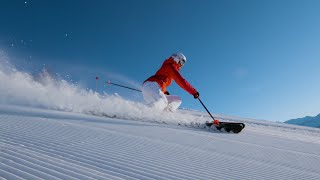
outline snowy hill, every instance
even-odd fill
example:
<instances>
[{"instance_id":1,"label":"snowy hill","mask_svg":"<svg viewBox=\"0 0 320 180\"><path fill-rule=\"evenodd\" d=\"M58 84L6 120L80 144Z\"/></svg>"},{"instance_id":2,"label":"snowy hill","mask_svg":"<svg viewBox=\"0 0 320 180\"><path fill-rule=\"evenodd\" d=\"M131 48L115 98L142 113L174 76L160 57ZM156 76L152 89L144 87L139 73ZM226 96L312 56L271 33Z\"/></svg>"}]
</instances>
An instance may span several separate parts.
<instances>
[{"instance_id":1,"label":"snowy hill","mask_svg":"<svg viewBox=\"0 0 320 180\"><path fill-rule=\"evenodd\" d=\"M213 130L203 129L151 122L146 119L136 119L128 120L94 116L76 113L6 105L0 107L0 178L13 179L161 179L320 179L320 173L318 168L320 164L320 130L306 127L302 127L272 122L240 119L248 124L242 133L238 134L219 133ZM185 111L176 113L181 117L186 116L198 119L200 112L195 115L191 111L189 115Z\"/></svg>"},{"instance_id":2,"label":"snowy hill","mask_svg":"<svg viewBox=\"0 0 320 180\"><path fill-rule=\"evenodd\" d=\"M129 101L115 94L99 94L72 84L64 80L54 79L43 72L39 77L35 78L28 73L17 70L3 61L0 65L0 179L320 179L320 129L292 125L288 124L214 114L219 119L225 121L238 121L246 123L246 127L240 134L222 133L215 130L192 127L192 124L201 123L211 120L207 113L188 110L180 110L175 113L157 111L144 105L140 102Z\"/></svg>"},{"instance_id":3,"label":"snowy hill","mask_svg":"<svg viewBox=\"0 0 320 180\"><path fill-rule=\"evenodd\" d=\"M307 116L303 118L299 118L286 121L285 123L298 125L312 127L320 128L320 114L314 117L308 116Z\"/></svg>"}]
</instances>

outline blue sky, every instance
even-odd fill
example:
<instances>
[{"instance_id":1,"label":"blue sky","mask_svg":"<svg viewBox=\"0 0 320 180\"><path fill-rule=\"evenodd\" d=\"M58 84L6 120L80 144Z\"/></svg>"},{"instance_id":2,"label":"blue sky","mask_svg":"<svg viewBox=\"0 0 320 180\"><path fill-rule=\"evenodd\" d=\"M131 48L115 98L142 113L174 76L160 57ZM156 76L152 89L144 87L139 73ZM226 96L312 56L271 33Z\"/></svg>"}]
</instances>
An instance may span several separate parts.
<instances>
[{"instance_id":1,"label":"blue sky","mask_svg":"<svg viewBox=\"0 0 320 180\"><path fill-rule=\"evenodd\" d=\"M319 93L320 89L320 20L320 1L314 0L270 0L266 1L246 0L223 0L219 1L209 0L192 1L174 0L160 1L138 0L134 1L124 0L65 1L61 0L50 1L36 0L16 0L8 1L0 0L0 48L7 52L17 67L35 70L43 65L55 72L67 75L71 79L78 81L90 88L94 88L94 77L98 75L105 79L129 85L133 82L140 84L160 67L164 59L174 52L183 52L187 57L187 63L180 72L200 93L200 97L212 113L226 114L252 118L281 121L308 115L313 116L320 113ZM204 110L198 101L174 84L168 88L171 94L179 94L183 100L183 107ZM126 97L131 96L129 92L114 87L104 90L118 93ZM120 82L115 74L131 82Z\"/></svg>"}]
</instances>

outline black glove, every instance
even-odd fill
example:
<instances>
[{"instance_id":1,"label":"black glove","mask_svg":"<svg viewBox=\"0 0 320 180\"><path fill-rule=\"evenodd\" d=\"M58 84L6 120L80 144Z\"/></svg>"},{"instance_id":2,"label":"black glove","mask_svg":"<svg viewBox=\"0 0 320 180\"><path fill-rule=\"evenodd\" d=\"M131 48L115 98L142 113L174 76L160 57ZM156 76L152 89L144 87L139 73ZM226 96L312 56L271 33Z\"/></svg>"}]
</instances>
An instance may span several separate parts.
<instances>
[{"instance_id":1,"label":"black glove","mask_svg":"<svg viewBox=\"0 0 320 180\"><path fill-rule=\"evenodd\" d=\"M199 96L199 92L197 92L194 94L193 95L196 100Z\"/></svg>"},{"instance_id":2,"label":"black glove","mask_svg":"<svg viewBox=\"0 0 320 180\"><path fill-rule=\"evenodd\" d=\"M169 95L171 94L167 91L165 92L164 93L164 94Z\"/></svg>"}]
</instances>

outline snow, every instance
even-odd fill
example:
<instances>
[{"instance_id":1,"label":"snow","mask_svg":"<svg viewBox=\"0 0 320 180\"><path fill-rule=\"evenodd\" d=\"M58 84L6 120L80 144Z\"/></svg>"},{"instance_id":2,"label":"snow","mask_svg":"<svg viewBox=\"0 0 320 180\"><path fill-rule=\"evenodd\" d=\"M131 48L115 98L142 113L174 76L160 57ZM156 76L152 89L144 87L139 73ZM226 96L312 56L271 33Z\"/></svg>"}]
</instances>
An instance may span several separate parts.
<instances>
[{"instance_id":1,"label":"snow","mask_svg":"<svg viewBox=\"0 0 320 180\"><path fill-rule=\"evenodd\" d=\"M74 85L62 80L51 78L45 71L37 78L25 72L17 70L3 61L0 65L0 179L320 179L320 129L292 125L283 123L257 120L225 115L213 114L219 119L225 121L237 121L246 123L246 127L240 134L224 133L211 129L192 127L191 123L202 123L211 119L206 113L192 110L180 110L175 113L157 111L146 106L141 102L133 102L116 95L105 94L101 95ZM0 52L0 59L5 59Z\"/></svg>"},{"instance_id":2,"label":"snow","mask_svg":"<svg viewBox=\"0 0 320 180\"><path fill-rule=\"evenodd\" d=\"M129 120L95 116L78 113L57 111L26 107L2 105L0 109L0 177L8 179L140 179L320 179L320 173L318 168L320 164L320 132L316 129L301 127L279 123L248 120L246 128L239 134L221 133L213 130L181 126L170 124L162 124L140 120ZM193 115L195 119L199 116Z\"/></svg>"},{"instance_id":3,"label":"snow","mask_svg":"<svg viewBox=\"0 0 320 180\"><path fill-rule=\"evenodd\" d=\"M160 118L164 121L175 124L179 122L184 123L190 121L194 117L170 113L164 113L160 111L156 111L146 106L140 102L129 101L116 94L99 94L91 90L87 90L81 87L61 79L54 78L47 73L44 69L38 77L34 77L29 73L15 69L9 62L0 62L0 104L18 105L57 110L73 112L94 114L99 115L107 115L111 117L115 116L127 119L143 119L149 121L154 121ZM0 60L4 61L4 58L1 58L1 51L0 53ZM198 120L200 122L204 119L200 117Z\"/></svg>"}]
</instances>

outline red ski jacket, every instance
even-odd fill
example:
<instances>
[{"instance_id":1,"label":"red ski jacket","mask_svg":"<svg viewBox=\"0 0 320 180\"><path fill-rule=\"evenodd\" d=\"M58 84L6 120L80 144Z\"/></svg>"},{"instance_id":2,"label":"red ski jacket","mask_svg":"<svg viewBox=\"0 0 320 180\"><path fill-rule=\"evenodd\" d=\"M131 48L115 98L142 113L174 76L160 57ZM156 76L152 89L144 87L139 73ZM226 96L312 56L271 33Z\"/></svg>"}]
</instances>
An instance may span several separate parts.
<instances>
[{"instance_id":1,"label":"red ski jacket","mask_svg":"<svg viewBox=\"0 0 320 180\"><path fill-rule=\"evenodd\" d=\"M196 93L197 92L195 88L183 78L179 72L180 68L178 64L174 62L173 58L171 56L169 59L165 60L161 67L156 73L156 74L150 77L146 80L143 82L149 81L153 82L157 82L161 88L163 92L166 92L166 88L172 83L172 79L182 88L192 95Z\"/></svg>"}]
</instances>

